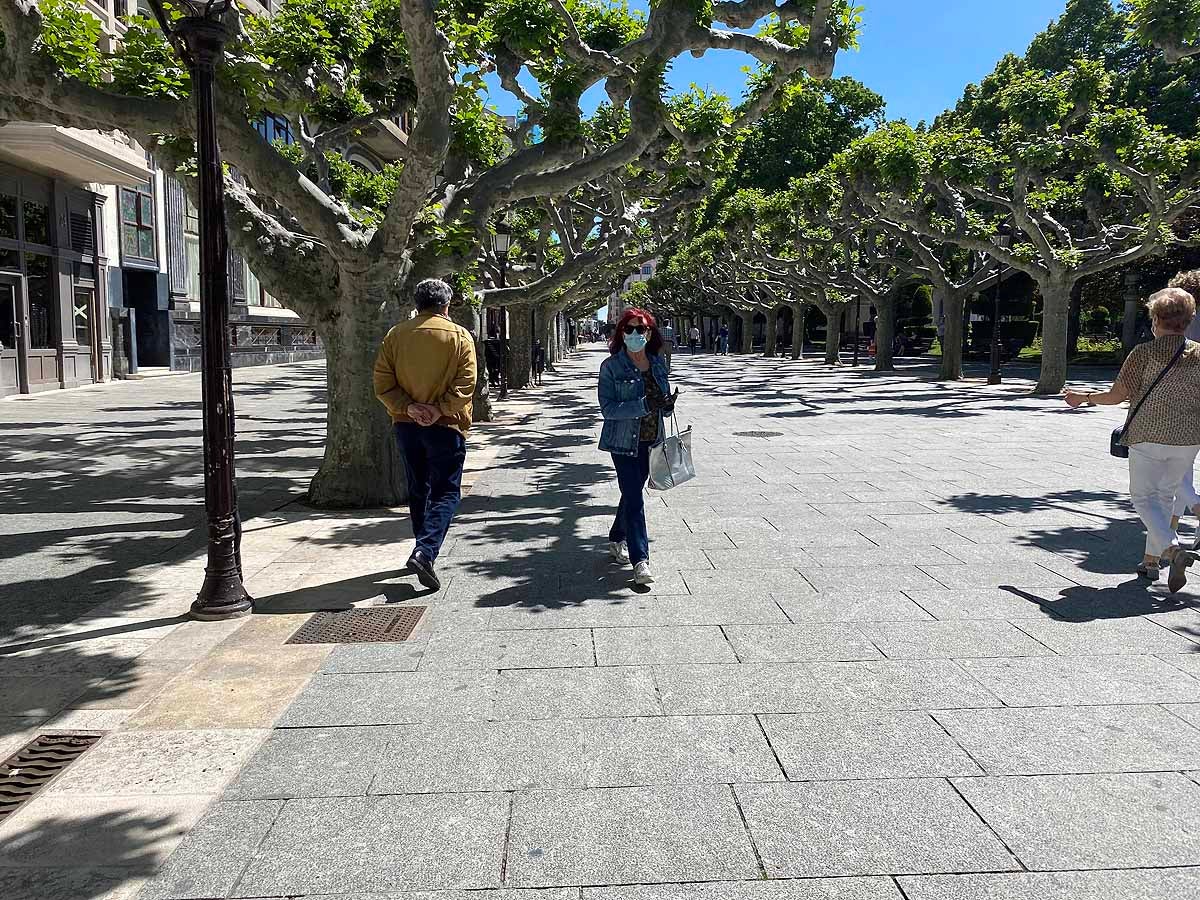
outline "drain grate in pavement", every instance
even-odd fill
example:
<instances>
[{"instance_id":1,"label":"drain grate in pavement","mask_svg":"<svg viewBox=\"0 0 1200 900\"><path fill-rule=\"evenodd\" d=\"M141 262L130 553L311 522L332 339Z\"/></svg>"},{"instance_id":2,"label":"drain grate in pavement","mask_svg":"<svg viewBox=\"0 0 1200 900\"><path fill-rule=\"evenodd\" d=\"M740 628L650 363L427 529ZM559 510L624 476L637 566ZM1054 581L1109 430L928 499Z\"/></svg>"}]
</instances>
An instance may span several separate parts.
<instances>
[{"instance_id":1,"label":"drain grate in pavement","mask_svg":"<svg viewBox=\"0 0 1200 900\"><path fill-rule=\"evenodd\" d=\"M735 432L733 436L756 438L764 438L785 436L781 432L767 431L746 431L742 432Z\"/></svg>"},{"instance_id":2,"label":"drain grate in pavement","mask_svg":"<svg viewBox=\"0 0 1200 900\"><path fill-rule=\"evenodd\" d=\"M101 735L68 734L40 735L0 764L0 822L15 812L26 802L34 797L43 787L100 739Z\"/></svg>"},{"instance_id":3,"label":"drain grate in pavement","mask_svg":"<svg viewBox=\"0 0 1200 900\"><path fill-rule=\"evenodd\" d=\"M426 610L423 606L392 608L374 607L318 612L288 640L288 644L367 643L374 642L400 642L407 641Z\"/></svg>"}]
</instances>

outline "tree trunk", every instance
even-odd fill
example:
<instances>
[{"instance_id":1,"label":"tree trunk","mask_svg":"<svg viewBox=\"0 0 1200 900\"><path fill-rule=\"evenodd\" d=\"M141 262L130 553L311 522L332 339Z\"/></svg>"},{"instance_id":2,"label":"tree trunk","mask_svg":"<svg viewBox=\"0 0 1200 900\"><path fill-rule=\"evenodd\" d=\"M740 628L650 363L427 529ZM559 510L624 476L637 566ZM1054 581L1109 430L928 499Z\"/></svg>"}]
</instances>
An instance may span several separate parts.
<instances>
[{"instance_id":1,"label":"tree trunk","mask_svg":"<svg viewBox=\"0 0 1200 900\"><path fill-rule=\"evenodd\" d=\"M952 292L943 296L942 301L944 332L941 349L942 355L939 376L940 381L954 381L962 379L963 315L966 295L960 292Z\"/></svg>"},{"instance_id":2,"label":"tree trunk","mask_svg":"<svg viewBox=\"0 0 1200 900\"><path fill-rule=\"evenodd\" d=\"M886 297L878 298L875 302L877 312L875 340L876 348L874 371L894 371L893 354L893 344L895 336L895 317L896 303L894 294L889 293Z\"/></svg>"},{"instance_id":3,"label":"tree trunk","mask_svg":"<svg viewBox=\"0 0 1200 900\"><path fill-rule=\"evenodd\" d=\"M765 344L764 355L765 358L775 358L777 354L778 324L779 312L778 308L770 308L766 314Z\"/></svg>"},{"instance_id":4,"label":"tree trunk","mask_svg":"<svg viewBox=\"0 0 1200 900\"><path fill-rule=\"evenodd\" d=\"M395 303L372 302L370 297L380 291L343 276L337 309L314 321L325 347L328 385L326 437L323 460L310 485L307 501L315 507L333 509L395 507L406 500L405 475L387 412L373 393L373 368L378 349L389 328L400 318Z\"/></svg>"},{"instance_id":5,"label":"tree trunk","mask_svg":"<svg viewBox=\"0 0 1200 900\"><path fill-rule=\"evenodd\" d=\"M487 422L492 420L491 398L488 382L488 371L482 338L481 311L468 301L457 297L451 308L451 318L470 332L474 340L477 369L477 379L473 405L473 417L475 421Z\"/></svg>"},{"instance_id":6,"label":"tree trunk","mask_svg":"<svg viewBox=\"0 0 1200 900\"><path fill-rule=\"evenodd\" d=\"M835 311L831 306L817 304L826 320L826 337L824 362L828 366L841 366L840 353L840 347L841 331L840 326L841 310Z\"/></svg>"},{"instance_id":7,"label":"tree trunk","mask_svg":"<svg viewBox=\"0 0 1200 900\"><path fill-rule=\"evenodd\" d=\"M508 308L509 317L508 352L508 387L512 390L522 389L529 385L531 376L531 354L534 331L531 319L531 307L527 305L513 305Z\"/></svg>"},{"instance_id":8,"label":"tree trunk","mask_svg":"<svg viewBox=\"0 0 1200 900\"><path fill-rule=\"evenodd\" d=\"M754 312L739 312L738 316L741 322L741 337L739 353L746 354L752 353L753 347L753 336L754 316Z\"/></svg>"},{"instance_id":9,"label":"tree trunk","mask_svg":"<svg viewBox=\"0 0 1200 900\"><path fill-rule=\"evenodd\" d=\"M1067 375L1067 341L1069 310L1073 284L1070 278L1059 280L1049 280L1038 283L1043 299L1042 336L1042 360L1039 380L1034 390L1036 394L1057 394L1064 388Z\"/></svg>"},{"instance_id":10,"label":"tree trunk","mask_svg":"<svg viewBox=\"0 0 1200 900\"><path fill-rule=\"evenodd\" d=\"M793 312L792 327L792 343L791 358L795 360L803 358L803 346L805 335L805 322L808 308L803 304L797 304L792 307Z\"/></svg>"}]
</instances>

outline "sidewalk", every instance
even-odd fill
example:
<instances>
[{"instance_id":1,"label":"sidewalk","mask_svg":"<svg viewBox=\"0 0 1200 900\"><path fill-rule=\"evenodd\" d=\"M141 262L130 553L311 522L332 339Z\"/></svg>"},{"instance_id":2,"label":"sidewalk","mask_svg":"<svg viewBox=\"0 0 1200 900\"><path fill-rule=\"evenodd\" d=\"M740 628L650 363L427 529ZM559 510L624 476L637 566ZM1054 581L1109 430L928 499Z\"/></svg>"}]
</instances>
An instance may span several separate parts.
<instances>
[{"instance_id":1,"label":"sidewalk","mask_svg":"<svg viewBox=\"0 0 1200 900\"><path fill-rule=\"evenodd\" d=\"M113 596L111 620L94 612L80 635L46 626L29 650L0 657L1 711L51 707L58 673L94 679L59 718L4 738L10 747L53 726L106 731L105 737L0 829L0 898L133 898L148 900L295 897L347 900L1099 900L1189 900L1200 891L1200 617L1195 590L1173 599L1128 577L1140 553L1140 528L1128 507L1121 466L1104 452L1115 411L1071 414L1010 384L1000 389L942 385L782 361L676 356L682 416L697 425L698 481L649 502L658 584L641 593L599 553L617 497L608 459L595 450L594 353L583 352L472 440L475 481L452 532L436 597L398 571L410 547L402 514L328 515L287 506L249 521L243 551L261 607L253 618L217 625L179 621L198 580L197 560L154 571L136 587L137 605ZM412 641L394 644L286 645L313 610L382 604L428 607ZM133 660L101 679L91 660Z\"/></svg>"}]
</instances>

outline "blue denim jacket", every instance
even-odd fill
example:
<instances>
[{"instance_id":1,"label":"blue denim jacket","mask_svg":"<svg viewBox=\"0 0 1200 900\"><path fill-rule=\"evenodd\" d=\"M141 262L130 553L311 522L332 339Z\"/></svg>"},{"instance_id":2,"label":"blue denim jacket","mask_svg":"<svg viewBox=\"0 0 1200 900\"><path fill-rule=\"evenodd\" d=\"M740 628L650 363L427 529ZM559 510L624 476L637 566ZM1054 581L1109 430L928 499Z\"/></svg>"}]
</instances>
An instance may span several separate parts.
<instances>
[{"instance_id":1,"label":"blue denim jacket","mask_svg":"<svg viewBox=\"0 0 1200 900\"><path fill-rule=\"evenodd\" d=\"M601 366L598 386L599 402L604 421L599 446L600 450L622 455L637 456L641 418L648 414L645 397L645 386L643 375L623 351L609 357ZM650 355L651 370L665 397L670 395L667 367L661 356ZM663 415L659 412L659 437L660 441L665 433Z\"/></svg>"}]
</instances>

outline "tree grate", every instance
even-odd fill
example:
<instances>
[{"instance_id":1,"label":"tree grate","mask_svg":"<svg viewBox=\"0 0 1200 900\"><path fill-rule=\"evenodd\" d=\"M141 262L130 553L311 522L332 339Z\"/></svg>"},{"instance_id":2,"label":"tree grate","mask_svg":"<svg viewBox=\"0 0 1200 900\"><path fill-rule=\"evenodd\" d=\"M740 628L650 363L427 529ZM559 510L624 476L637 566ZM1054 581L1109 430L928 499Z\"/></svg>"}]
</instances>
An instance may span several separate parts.
<instances>
[{"instance_id":1,"label":"tree grate","mask_svg":"<svg viewBox=\"0 0 1200 900\"><path fill-rule=\"evenodd\" d=\"M740 437L759 438L767 438L784 436L784 434L780 432L768 431L746 431L742 432L735 432L734 436Z\"/></svg>"},{"instance_id":2,"label":"tree grate","mask_svg":"<svg viewBox=\"0 0 1200 900\"><path fill-rule=\"evenodd\" d=\"M288 640L287 644L333 644L387 642L400 642L408 640L426 610L425 606L411 606L394 608L374 607L318 612Z\"/></svg>"},{"instance_id":3,"label":"tree grate","mask_svg":"<svg viewBox=\"0 0 1200 900\"><path fill-rule=\"evenodd\" d=\"M38 736L0 764L0 822L17 811L22 805L32 798L49 782L99 740L102 736L95 734L55 734Z\"/></svg>"}]
</instances>

